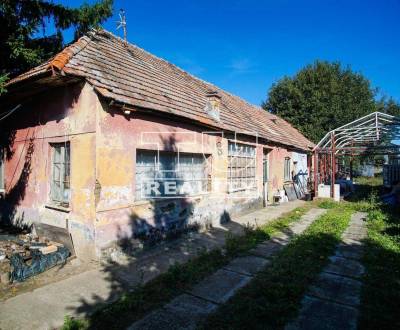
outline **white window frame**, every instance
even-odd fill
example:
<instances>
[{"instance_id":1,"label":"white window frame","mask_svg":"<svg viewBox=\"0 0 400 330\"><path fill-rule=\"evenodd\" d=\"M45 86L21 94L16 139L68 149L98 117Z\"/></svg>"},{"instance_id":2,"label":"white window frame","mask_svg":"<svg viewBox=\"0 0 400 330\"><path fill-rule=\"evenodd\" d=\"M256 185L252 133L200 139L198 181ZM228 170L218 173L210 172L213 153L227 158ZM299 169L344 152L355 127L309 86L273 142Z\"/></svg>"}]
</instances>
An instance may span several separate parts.
<instances>
[{"instance_id":1,"label":"white window frame","mask_svg":"<svg viewBox=\"0 0 400 330\"><path fill-rule=\"evenodd\" d=\"M71 153L70 142L54 143L50 143L51 151L51 171L50 194L50 200L51 204L63 207L69 207L70 203L71 187ZM60 159L57 163L55 162L56 148L60 148ZM55 173L56 165L60 166L59 167L59 177L57 180L55 177ZM57 198L56 191L56 183L59 187L58 197ZM68 150L68 158L67 155L66 150Z\"/></svg>"},{"instance_id":2,"label":"white window frame","mask_svg":"<svg viewBox=\"0 0 400 330\"><path fill-rule=\"evenodd\" d=\"M235 142L237 141L228 141L228 192L242 191L250 189L252 190L257 188L257 179L256 146Z\"/></svg>"},{"instance_id":3,"label":"white window frame","mask_svg":"<svg viewBox=\"0 0 400 330\"><path fill-rule=\"evenodd\" d=\"M291 168L291 158L289 157L285 157L284 162L284 181L292 181Z\"/></svg>"}]
</instances>

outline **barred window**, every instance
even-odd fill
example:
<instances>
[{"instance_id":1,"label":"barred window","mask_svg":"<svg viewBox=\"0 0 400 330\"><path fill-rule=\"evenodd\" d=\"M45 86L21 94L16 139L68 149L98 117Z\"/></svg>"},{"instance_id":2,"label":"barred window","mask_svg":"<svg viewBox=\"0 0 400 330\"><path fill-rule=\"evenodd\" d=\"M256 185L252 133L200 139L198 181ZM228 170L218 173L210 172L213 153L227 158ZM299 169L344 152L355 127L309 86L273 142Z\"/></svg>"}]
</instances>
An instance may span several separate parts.
<instances>
[{"instance_id":1,"label":"barred window","mask_svg":"<svg viewBox=\"0 0 400 330\"><path fill-rule=\"evenodd\" d=\"M136 160L136 198L139 200L154 197L172 197L194 195L209 191L209 182L206 157L202 154L179 153L171 152L162 152L143 150L138 150Z\"/></svg>"},{"instance_id":2,"label":"barred window","mask_svg":"<svg viewBox=\"0 0 400 330\"><path fill-rule=\"evenodd\" d=\"M292 180L291 171L291 159L288 157L286 157L284 161L284 180L286 181L290 181Z\"/></svg>"},{"instance_id":3,"label":"barred window","mask_svg":"<svg viewBox=\"0 0 400 330\"><path fill-rule=\"evenodd\" d=\"M68 206L70 199L70 146L69 141L65 143L59 143L51 145L52 149L52 172L51 197L52 202L61 206Z\"/></svg>"},{"instance_id":4,"label":"barred window","mask_svg":"<svg viewBox=\"0 0 400 330\"><path fill-rule=\"evenodd\" d=\"M248 189L252 189L256 187L256 148L253 146L231 142L229 142L228 149L228 191L234 191Z\"/></svg>"}]
</instances>

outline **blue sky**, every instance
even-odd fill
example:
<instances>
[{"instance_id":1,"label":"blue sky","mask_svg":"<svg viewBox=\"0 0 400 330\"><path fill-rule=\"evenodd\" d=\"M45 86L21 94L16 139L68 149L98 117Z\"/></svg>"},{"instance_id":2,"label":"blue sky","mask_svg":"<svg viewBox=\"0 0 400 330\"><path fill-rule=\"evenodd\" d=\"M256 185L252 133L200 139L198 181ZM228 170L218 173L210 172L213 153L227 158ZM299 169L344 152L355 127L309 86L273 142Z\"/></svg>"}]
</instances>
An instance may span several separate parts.
<instances>
[{"instance_id":1,"label":"blue sky","mask_svg":"<svg viewBox=\"0 0 400 330\"><path fill-rule=\"evenodd\" d=\"M338 1L322 0L278 0L274 1L252 0L241 1L177 0L151 1L139 0L115 0L115 15L103 25L106 29L122 36L122 31L116 29L119 8L124 8L126 12L129 41L175 64L189 72L255 104L259 104L264 100L271 85L285 75L293 75L305 65L317 59L341 62L364 74L371 82L374 87L379 87L383 93L400 101L400 0L359 0ZM82 0L55 0L71 6L78 6ZM67 31L67 39L72 34Z\"/></svg>"}]
</instances>

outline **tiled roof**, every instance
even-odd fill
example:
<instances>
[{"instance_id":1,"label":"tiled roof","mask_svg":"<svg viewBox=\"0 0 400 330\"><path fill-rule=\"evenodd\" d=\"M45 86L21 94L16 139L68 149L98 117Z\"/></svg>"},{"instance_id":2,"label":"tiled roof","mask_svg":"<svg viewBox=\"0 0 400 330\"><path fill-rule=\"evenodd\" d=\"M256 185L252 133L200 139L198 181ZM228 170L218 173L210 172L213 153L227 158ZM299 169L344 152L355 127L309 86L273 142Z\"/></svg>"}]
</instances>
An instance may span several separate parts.
<instances>
[{"instance_id":1,"label":"tiled roof","mask_svg":"<svg viewBox=\"0 0 400 330\"><path fill-rule=\"evenodd\" d=\"M47 62L11 80L8 85L39 75L47 71L52 70L68 75L83 77L103 96L133 107L141 107L185 117L194 121L223 130L248 133L271 141L305 150L308 150L315 145L307 139L286 121L215 86L191 75L172 64L151 54L136 46L125 42L111 33L104 30L97 30L86 35L65 49ZM217 91L221 97L220 120L213 119L204 109L209 91Z\"/></svg>"}]
</instances>

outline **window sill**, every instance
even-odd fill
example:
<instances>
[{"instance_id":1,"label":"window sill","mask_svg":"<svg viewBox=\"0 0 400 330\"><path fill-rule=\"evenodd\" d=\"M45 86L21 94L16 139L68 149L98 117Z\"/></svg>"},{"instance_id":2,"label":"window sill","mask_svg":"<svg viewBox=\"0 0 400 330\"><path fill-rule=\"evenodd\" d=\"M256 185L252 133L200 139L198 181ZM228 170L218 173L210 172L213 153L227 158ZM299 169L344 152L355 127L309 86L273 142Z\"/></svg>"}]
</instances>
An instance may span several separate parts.
<instances>
[{"instance_id":1,"label":"window sill","mask_svg":"<svg viewBox=\"0 0 400 330\"><path fill-rule=\"evenodd\" d=\"M47 204L46 203L45 208L54 210L66 213L68 213L72 210L68 207L65 207L53 204Z\"/></svg>"},{"instance_id":2,"label":"window sill","mask_svg":"<svg viewBox=\"0 0 400 330\"><path fill-rule=\"evenodd\" d=\"M144 205L154 202L152 201L157 202L170 200L185 199L194 199L206 196L211 195L211 194L210 190L209 192L206 192L193 195L189 195L170 197L158 197L140 200L136 201L132 203L132 206L137 206Z\"/></svg>"},{"instance_id":3,"label":"window sill","mask_svg":"<svg viewBox=\"0 0 400 330\"><path fill-rule=\"evenodd\" d=\"M252 187L250 188L240 188L228 190L227 193L229 194L238 192L251 191L257 190L257 187Z\"/></svg>"}]
</instances>

